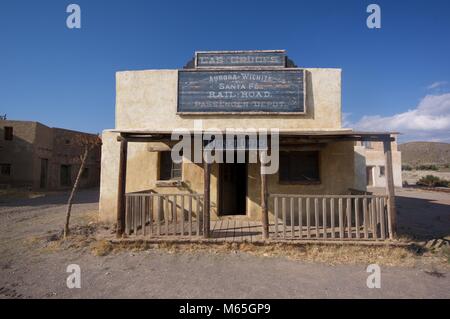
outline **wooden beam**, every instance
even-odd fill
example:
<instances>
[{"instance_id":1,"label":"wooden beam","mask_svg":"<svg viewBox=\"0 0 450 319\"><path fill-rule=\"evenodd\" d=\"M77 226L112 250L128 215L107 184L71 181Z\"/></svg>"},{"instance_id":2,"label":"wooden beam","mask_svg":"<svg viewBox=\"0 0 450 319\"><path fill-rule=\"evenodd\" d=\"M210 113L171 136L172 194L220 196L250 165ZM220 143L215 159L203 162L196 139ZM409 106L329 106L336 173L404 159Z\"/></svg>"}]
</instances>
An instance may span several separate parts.
<instances>
[{"instance_id":1,"label":"wooden beam","mask_svg":"<svg viewBox=\"0 0 450 319\"><path fill-rule=\"evenodd\" d=\"M122 139L120 142L119 168L118 184L117 203L117 224L116 233L117 237L122 237L125 227L125 213L126 215L125 209L126 209L125 205L126 197L125 199L126 183L126 179L127 157L127 148L128 144L126 140Z\"/></svg>"},{"instance_id":2,"label":"wooden beam","mask_svg":"<svg viewBox=\"0 0 450 319\"><path fill-rule=\"evenodd\" d=\"M123 140L127 140L129 142L140 142L144 143L155 142L172 143L175 141L171 140L170 136L161 136L157 135L153 136L128 136L124 135L123 137L122 135L117 137L117 139L119 142Z\"/></svg>"},{"instance_id":3,"label":"wooden beam","mask_svg":"<svg viewBox=\"0 0 450 319\"><path fill-rule=\"evenodd\" d=\"M205 239L210 237L210 178L211 164L209 163L204 159L203 158L204 176L204 187L203 218L203 231Z\"/></svg>"},{"instance_id":4,"label":"wooden beam","mask_svg":"<svg viewBox=\"0 0 450 319\"><path fill-rule=\"evenodd\" d=\"M260 152L260 165L261 187L261 217L263 238L268 240L269 236L269 229L268 206L268 191L267 174L265 174L264 169L263 157L264 152Z\"/></svg>"},{"instance_id":5,"label":"wooden beam","mask_svg":"<svg viewBox=\"0 0 450 319\"><path fill-rule=\"evenodd\" d=\"M387 202L388 215L390 219L389 222L390 227L389 228L389 235L391 239L395 238L396 234L397 222L396 210L395 201L395 194L393 174L392 156L391 147L391 141L386 139L383 143L385 159L385 165L386 187L386 192L388 197Z\"/></svg>"},{"instance_id":6,"label":"wooden beam","mask_svg":"<svg viewBox=\"0 0 450 319\"><path fill-rule=\"evenodd\" d=\"M295 145L287 144L282 144L279 146L279 150L282 151L315 151L320 150L325 148L327 144L323 143L315 143L313 144L300 144Z\"/></svg>"}]
</instances>

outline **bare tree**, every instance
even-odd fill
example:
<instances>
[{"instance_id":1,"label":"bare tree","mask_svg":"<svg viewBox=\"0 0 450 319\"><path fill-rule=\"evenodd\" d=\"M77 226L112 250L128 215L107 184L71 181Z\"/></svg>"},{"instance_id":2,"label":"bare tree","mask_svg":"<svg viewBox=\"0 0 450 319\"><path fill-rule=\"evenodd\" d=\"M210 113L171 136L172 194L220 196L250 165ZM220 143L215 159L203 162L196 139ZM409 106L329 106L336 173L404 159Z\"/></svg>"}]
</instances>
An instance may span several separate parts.
<instances>
[{"instance_id":1,"label":"bare tree","mask_svg":"<svg viewBox=\"0 0 450 319\"><path fill-rule=\"evenodd\" d=\"M75 182L74 183L67 203L66 220L63 233L65 239L69 234L70 227L69 226L70 222L71 212L73 201L74 196L78 188L80 178L84 170L89 153L93 149L101 144L101 140L99 136L85 135L81 135L77 137L76 144L80 145L81 153L79 157L80 165Z\"/></svg>"}]
</instances>

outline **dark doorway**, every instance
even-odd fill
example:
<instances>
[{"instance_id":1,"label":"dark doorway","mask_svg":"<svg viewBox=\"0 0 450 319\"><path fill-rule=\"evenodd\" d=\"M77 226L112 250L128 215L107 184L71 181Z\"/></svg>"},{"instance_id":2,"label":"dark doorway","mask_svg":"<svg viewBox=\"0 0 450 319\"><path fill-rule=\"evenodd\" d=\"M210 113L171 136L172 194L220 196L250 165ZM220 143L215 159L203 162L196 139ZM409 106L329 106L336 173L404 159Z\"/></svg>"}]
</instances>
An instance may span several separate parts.
<instances>
[{"instance_id":1,"label":"dark doorway","mask_svg":"<svg viewBox=\"0 0 450 319\"><path fill-rule=\"evenodd\" d=\"M246 215L247 181L247 163L224 163L219 165L220 169L219 174L219 216L230 215Z\"/></svg>"},{"instance_id":2,"label":"dark doorway","mask_svg":"<svg viewBox=\"0 0 450 319\"><path fill-rule=\"evenodd\" d=\"M48 167L48 159L45 159L41 158L41 162L40 179L40 188L46 188L47 186Z\"/></svg>"},{"instance_id":3,"label":"dark doorway","mask_svg":"<svg viewBox=\"0 0 450 319\"><path fill-rule=\"evenodd\" d=\"M71 166L69 165L61 165L60 172L60 185L63 186L71 186Z\"/></svg>"},{"instance_id":4,"label":"dark doorway","mask_svg":"<svg viewBox=\"0 0 450 319\"><path fill-rule=\"evenodd\" d=\"M371 166L367 166L366 169L367 186L372 186L374 184L373 181L373 168L375 167Z\"/></svg>"}]
</instances>

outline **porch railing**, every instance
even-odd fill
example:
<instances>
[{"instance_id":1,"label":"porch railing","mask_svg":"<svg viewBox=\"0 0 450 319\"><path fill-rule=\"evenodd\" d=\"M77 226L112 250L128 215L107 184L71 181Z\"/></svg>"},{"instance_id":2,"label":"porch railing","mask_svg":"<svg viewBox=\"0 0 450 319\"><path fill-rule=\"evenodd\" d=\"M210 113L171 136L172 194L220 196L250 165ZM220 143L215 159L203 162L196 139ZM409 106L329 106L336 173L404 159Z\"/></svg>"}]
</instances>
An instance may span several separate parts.
<instances>
[{"instance_id":1,"label":"porch railing","mask_svg":"<svg viewBox=\"0 0 450 319\"><path fill-rule=\"evenodd\" d=\"M125 195L126 199L126 206L125 229L126 234L131 235L158 236L198 236L202 234L202 217L203 195L199 194L171 194L149 193L129 193Z\"/></svg>"},{"instance_id":2,"label":"porch railing","mask_svg":"<svg viewBox=\"0 0 450 319\"><path fill-rule=\"evenodd\" d=\"M387 196L379 195L304 195L278 194L271 194L270 198L273 204L275 222L270 230L270 235L275 239L284 239L351 240L383 240L390 237L391 232L390 218L387 206Z\"/></svg>"}]
</instances>

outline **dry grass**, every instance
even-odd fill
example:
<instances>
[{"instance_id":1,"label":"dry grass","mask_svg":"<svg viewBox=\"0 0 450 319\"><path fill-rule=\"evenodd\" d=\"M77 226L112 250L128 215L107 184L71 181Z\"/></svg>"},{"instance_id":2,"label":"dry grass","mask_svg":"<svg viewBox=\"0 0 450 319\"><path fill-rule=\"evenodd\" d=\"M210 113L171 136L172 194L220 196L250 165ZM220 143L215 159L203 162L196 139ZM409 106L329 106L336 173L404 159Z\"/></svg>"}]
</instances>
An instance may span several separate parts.
<instances>
[{"instance_id":1,"label":"dry grass","mask_svg":"<svg viewBox=\"0 0 450 319\"><path fill-rule=\"evenodd\" d=\"M426 252L407 246L372 246L352 244L296 244L276 243L262 244L240 243L176 243L166 242L154 243L142 240L113 242L103 239L98 241L95 237L99 226L88 217L89 224L84 226L78 226L71 229L71 236L64 240L59 233L54 233L41 237L29 238L28 243L43 252L50 253L65 249L86 250L95 256L104 256L125 251L142 251L152 249L160 250L170 254L185 253L229 254L243 253L261 257L274 258L284 258L313 263L323 263L331 265L344 264L365 264L376 263L380 265L391 266L413 267L418 264L435 264L450 268L450 251L448 247L444 247L438 251L430 251Z\"/></svg>"},{"instance_id":2,"label":"dry grass","mask_svg":"<svg viewBox=\"0 0 450 319\"><path fill-rule=\"evenodd\" d=\"M297 245L279 244L258 245L247 243L200 244L190 243L171 243L167 242L157 243L152 243L144 241L125 241L112 243L111 241L102 240L91 246L91 252L97 256L104 256L113 253L118 253L124 251L142 251L150 249L158 249L170 254L185 253L227 254L240 253L244 253L260 257L275 258L286 258L311 263L324 263L329 265L346 264L365 264L376 263L380 265L391 266L413 267L419 262L422 264L437 264L448 268L447 258L436 254L418 255L414 250L407 247L385 246L368 246L341 244L330 245L310 244Z\"/></svg>"}]
</instances>

